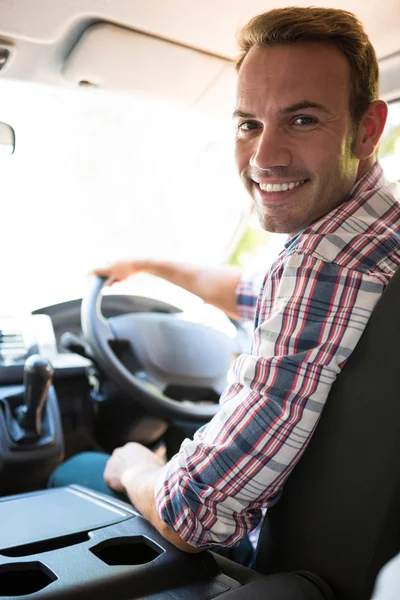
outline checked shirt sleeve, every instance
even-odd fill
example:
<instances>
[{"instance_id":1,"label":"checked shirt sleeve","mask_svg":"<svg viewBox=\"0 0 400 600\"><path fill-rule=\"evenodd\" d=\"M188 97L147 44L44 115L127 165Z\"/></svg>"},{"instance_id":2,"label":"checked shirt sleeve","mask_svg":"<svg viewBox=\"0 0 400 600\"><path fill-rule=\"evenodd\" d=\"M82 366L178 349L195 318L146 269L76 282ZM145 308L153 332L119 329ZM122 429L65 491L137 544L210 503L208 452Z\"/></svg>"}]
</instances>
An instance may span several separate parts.
<instances>
[{"instance_id":1,"label":"checked shirt sleeve","mask_svg":"<svg viewBox=\"0 0 400 600\"><path fill-rule=\"evenodd\" d=\"M214 545L235 546L261 519L261 510L275 502L286 479L301 456L317 424L332 384L358 342L373 309L383 290L383 284L375 277L306 255L295 254L275 263L268 275L259 299L251 354L239 356L229 374L228 386L220 399L221 407L217 415L190 440L184 441L178 454L169 461L156 486L156 502L161 519L186 542L198 548L210 548Z\"/></svg>"},{"instance_id":2,"label":"checked shirt sleeve","mask_svg":"<svg viewBox=\"0 0 400 600\"><path fill-rule=\"evenodd\" d=\"M249 276L242 276L236 289L236 301L237 309L240 319L244 321L254 321L255 315L257 300L260 288L260 284L257 284L257 278Z\"/></svg>"}]
</instances>

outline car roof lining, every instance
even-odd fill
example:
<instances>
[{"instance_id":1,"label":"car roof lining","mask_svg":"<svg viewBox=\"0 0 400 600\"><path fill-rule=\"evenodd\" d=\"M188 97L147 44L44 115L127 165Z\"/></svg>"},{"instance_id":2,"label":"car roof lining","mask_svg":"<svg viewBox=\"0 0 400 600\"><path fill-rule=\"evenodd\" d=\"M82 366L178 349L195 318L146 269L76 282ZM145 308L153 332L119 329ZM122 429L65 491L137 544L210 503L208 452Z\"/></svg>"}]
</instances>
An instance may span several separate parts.
<instances>
[{"instance_id":1,"label":"car roof lining","mask_svg":"<svg viewBox=\"0 0 400 600\"><path fill-rule=\"evenodd\" d=\"M63 37L72 24L89 19L112 22L140 31L223 57L233 59L236 55L235 32L253 16L271 8L277 8L293 4L301 6L309 6L309 0L298 0L293 3L282 0L221 0L217 3L213 0L170 0L161 3L157 0L93 0L71 0L60 2L49 0L36 0L32 3L25 0L3 0L1 8L1 33L12 38L50 45ZM398 0L380 0L378 9L376 3L363 0L319 0L318 5L345 9L356 13L364 24L375 46L379 58L399 51L398 26L400 15L400 5Z\"/></svg>"},{"instance_id":2,"label":"car roof lining","mask_svg":"<svg viewBox=\"0 0 400 600\"><path fill-rule=\"evenodd\" d=\"M0 7L0 39L13 51L6 67L0 71L1 78L5 77L63 85L75 86L92 75L102 78L104 88L120 90L124 75L132 72L132 60L144 59L133 52L117 52L116 32L131 32L131 49L135 35L137 41L147 35L146 58L152 66L163 58L162 45L172 53L177 65L186 64L190 52L200 78L197 87L183 99L190 104L202 103L209 110L225 111L234 86L234 70L231 65L237 54L236 32L253 16L263 11L292 4L281 0L221 0L217 2L213 0L171 0L161 3L157 0L72 0L57 2L50 0L37 0L31 3L24 0L2 0ZM400 96L400 43L398 33L400 18L400 3L396 0L380 0L378 12L375 3L368 3L363 0L319 0L318 5L342 8L356 13L364 24L380 59L389 58L381 62L382 96L389 100ZM104 72L104 60L96 45L97 66L93 54L85 50L86 62L81 59L77 68L76 47L87 30L96 23L109 24L108 35L103 30L102 39L106 57L112 54L120 76L116 79L116 69ZM152 91L145 67L142 71L144 79L130 77L135 83L125 83L125 91ZM174 99L172 87L166 83L166 95ZM71 55L75 54L75 72L72 76ZM308 6L310 0L299 0L295 5ZM182 92L175 86L175 95ZM216 63L221 66L216 73Z\"/></svg>"}]
</instances>

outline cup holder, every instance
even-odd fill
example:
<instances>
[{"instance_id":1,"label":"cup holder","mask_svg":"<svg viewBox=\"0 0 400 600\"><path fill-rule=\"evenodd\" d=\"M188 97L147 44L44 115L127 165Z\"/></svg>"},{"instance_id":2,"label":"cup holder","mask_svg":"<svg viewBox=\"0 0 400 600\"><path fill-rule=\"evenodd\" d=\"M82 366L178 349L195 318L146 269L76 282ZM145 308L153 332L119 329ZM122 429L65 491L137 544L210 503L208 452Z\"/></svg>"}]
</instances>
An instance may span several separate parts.
<instances>
[{"instance_id":1,"label":"cup holder","mask_svg":"<svg viewBox=\"0 0 400 600\"><path fill-rule=\"evenodd\" d=\"M27 562L25 563L17 563L2 565L0 567L0 597L14 596L17 597L32 594L42 590L53 582L57 580L57 576L49 570L46 566L39 562Z\"/></svg>"},{"instance_id":2,"label":"cup holder","mask_svg":"<svg viewBox=\"0 0 400 600\"><path fill-rule=\"evenodd\" d=\"M143 536L132 536L130 537L123 537L106 540L91 548L90 551L103 562L110 566L127 566L142 565L151 562L165 551L151 540Z\"/></svg>"}]
</instances>

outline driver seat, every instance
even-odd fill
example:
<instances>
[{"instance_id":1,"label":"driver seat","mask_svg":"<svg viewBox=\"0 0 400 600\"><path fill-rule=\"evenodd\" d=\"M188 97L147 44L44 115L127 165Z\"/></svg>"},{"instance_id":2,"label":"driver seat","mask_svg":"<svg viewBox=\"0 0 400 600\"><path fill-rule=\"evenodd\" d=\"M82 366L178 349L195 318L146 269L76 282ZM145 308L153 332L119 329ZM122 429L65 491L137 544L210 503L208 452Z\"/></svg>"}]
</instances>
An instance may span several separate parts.
<instances>
[{"instance_id":1,"label":"driver seat","mask_svg":"<svg viewBox=\"0 0 400 600\"><path fill-rule=\"evenodd\" d=\"M264 574L283 572L304 571L314 573L331 586L338 600L370 600L375 579L380 568L400 550L400 270L398 270L379 301L357 346L331 390L324 412L308 447L286 483L280 501L268 511L262 527L254 568Z\"/></svg>"}]
</instances>

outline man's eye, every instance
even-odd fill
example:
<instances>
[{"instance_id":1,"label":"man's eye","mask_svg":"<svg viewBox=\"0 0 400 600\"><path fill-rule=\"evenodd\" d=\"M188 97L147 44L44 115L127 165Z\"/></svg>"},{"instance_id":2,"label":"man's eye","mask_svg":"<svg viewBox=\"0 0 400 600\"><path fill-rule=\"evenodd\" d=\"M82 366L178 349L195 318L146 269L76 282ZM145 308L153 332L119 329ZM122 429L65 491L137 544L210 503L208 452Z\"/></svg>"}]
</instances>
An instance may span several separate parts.
<instances>
[{"instance_id":1,"label":"man's eye","mask_svg":"<svg viewBox=\"0 0 400 600\"><path fill-rule=\"evenodd\" d=\"M293 122L294 125L305 126L314 125L318 122L316 118L308 116L299 116L294 119Z\"/></svg>"},{"instance_id":2,"label":"man's eye","mask_svg":"<svg viewBox=\"0 0 400 600\"><path fill-rule=\"evenodd\" d=\"M238 123L237 128L240 131L250 131L258 128L258 124L256 122L250 121L243 121L245 122Z\"/></svg>"}]
</instances>

